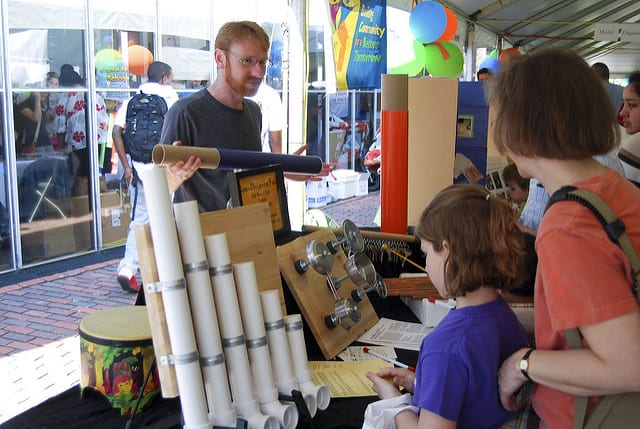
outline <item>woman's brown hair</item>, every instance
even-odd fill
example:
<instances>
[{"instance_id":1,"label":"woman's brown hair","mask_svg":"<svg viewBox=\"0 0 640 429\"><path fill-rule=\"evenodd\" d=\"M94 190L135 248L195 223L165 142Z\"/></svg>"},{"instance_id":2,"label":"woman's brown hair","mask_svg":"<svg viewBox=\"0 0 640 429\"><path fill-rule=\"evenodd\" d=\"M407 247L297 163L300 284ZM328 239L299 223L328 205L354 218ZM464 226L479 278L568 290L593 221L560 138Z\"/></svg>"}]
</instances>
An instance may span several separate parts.
<instances>
[{"instance_id":1,"label":"woman's brown hair","mask_svg":"<svg viewBox=\"0 0 640 429\"><path fill-rule=\"evenodd\" d=\"M566 160L581 159L608 153L616 147L619 132L616 123L616 115L601 82L583 59L569 49L545 48L524 56L496 75L486 87L489 104L496 112L492 126L496 146L503 154L507 150L519 156Z\"/></svg>"}]
</instances>

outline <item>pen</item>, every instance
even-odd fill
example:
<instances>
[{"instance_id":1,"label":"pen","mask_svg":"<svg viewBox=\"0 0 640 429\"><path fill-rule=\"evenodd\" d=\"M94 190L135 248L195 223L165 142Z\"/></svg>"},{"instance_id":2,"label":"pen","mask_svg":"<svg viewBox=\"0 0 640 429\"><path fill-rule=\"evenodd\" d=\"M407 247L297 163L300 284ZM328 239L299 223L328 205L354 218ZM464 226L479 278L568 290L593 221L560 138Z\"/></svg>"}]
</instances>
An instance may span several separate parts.
<instances>
[{"instance_id":1,"label":"pen","mask_svg":"<svg viewBox=\"0 0 640 429\"><path fill-rule=\"evenodd\" d=\"M398 367L407 369L413 372L415 372L415 368L406 364L402 363L398 361L379 354L373 351L372 351L367 347L363 347L363 351L366 353L370 354L384 361L392 364Z\"/></svg>"},{"instance_id":2,"label":"pen","mask_svg":"<svg viewBox=\"0 0 640 429\"><path fill-rule=\"evenodd\" d=\"M433 304L436 305L437 305L450 310L455 308L456 307L452 305L447 302L444 302L436 299L432 297L427 297L428 301Z\"/></svg>"}]
</instances>

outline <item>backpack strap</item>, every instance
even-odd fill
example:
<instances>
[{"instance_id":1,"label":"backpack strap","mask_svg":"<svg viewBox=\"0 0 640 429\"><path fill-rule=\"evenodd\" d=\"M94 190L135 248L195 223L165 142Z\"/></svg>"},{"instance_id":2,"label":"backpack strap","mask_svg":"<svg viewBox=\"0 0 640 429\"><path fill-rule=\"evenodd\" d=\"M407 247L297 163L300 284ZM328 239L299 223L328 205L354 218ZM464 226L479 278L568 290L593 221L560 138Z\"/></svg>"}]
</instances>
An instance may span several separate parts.
<instances>
[{"instance_id":1,"label":"backpack strap","mask_svg":"<svg viewBox=\"0 0 640 429\"><path fill-rule=\"evenodd\" d=\"M623 222L611 209L606 202L596 194L591 191L570 186L565 186L556 191L550 198L547 209L555 202L567 200L572 201L577 201L590 210L602 225L610 240L618 245L625 253L630 263L634 283L632 289L636 299L640 302L640 297L638 293L638 286L640 282L640 260L632 245ZM574 396L574 429L582 429L584 425L589 397L583 396ZM564 330L565 337L570 349L582 348L582 337L577 327ZM601 401L608 397L604 396Z\"/></svg>"},{"instance_id":2,"label":"backpack strap","mask_svg":"<svg viewBox=\"0 0 640 429\"><path fill-rule=\"evenodd\" d=\"M553 194L550 198L547 209L555 202L566 200L579 202L591 211L599 222L601 223L610 240L615 243L623 250L629 261L632 271L632 275L634 284L632 290L636 299L640 302L638 287L640 283L640 259L632 245L624 224L611 209L606 202L596 194L586 189L579 189L572 186L567 186L561 188Z\"/></svg>"}]
</instances>

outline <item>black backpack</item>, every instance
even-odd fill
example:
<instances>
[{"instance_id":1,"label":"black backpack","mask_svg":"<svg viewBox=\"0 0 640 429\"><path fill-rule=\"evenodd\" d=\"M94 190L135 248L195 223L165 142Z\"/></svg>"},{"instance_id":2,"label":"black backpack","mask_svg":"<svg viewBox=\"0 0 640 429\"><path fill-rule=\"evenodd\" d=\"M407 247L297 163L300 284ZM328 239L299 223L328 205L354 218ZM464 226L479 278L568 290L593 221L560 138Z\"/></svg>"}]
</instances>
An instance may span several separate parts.
<instances>
[{"instance_id":1,"label":"black backpack","mask_svg":"<svg viewBox=\"0 0 640 429\"><path fill-rule=\"evenodd\" d=\"M161 96L153 94L146 94L142 92L133 96L129 101L126 114L126 123L123 138L126 146L126 150L134 161L145 163L150 163L152 159L151 155L153 147L159 143L165 115L168 109L166 101Z\"/></svg>"}]
</instances>

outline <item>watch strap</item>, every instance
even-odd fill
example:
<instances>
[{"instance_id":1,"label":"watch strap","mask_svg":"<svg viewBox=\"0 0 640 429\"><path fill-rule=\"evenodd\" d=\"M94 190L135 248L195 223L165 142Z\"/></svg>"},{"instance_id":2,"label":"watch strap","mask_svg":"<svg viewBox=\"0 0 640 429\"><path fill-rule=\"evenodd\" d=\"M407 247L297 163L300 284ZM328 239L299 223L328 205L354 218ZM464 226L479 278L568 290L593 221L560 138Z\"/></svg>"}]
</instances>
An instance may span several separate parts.
<instances>
[{"instance_id":1,"label":"watch strap","mask_svg":"<svg viewBox=\"0 0 640 429\"><path fill-rule=\"evenodd\" d=\"M533 381L530 376L529 377L528 370L529 358L531 354L535 349L531 348L524 354L520 361L520 369L522 373L529 381Z\"/></svg>"}]
</instances>

